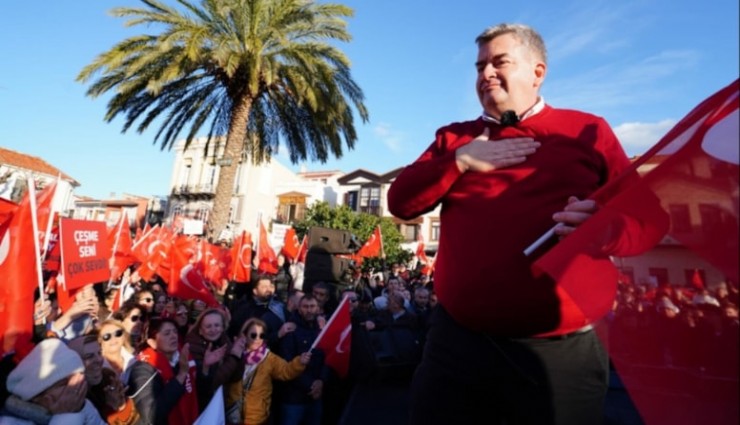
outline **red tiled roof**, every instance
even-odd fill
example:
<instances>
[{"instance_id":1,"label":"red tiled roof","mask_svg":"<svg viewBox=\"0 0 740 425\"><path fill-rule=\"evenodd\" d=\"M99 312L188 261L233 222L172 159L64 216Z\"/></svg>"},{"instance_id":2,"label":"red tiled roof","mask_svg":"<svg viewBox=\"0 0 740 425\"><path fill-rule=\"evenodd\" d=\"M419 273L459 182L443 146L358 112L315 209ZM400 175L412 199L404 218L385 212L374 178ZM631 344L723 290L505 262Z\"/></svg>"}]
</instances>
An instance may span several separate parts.
<instances>
[{"instance_id":1,"label":"red tiled roof","mask_svg":"<svg viewBox=\"0 0 740 425\"><path fill-rule=\"evenodd\" d=\"M46 174L55 177L60 174L62 178L70 182L74 185L81 185L75 179L40 158L4 148L0 147L0 165L6 164L17 168L24 169Z\"/></svg>"}]
</instances>

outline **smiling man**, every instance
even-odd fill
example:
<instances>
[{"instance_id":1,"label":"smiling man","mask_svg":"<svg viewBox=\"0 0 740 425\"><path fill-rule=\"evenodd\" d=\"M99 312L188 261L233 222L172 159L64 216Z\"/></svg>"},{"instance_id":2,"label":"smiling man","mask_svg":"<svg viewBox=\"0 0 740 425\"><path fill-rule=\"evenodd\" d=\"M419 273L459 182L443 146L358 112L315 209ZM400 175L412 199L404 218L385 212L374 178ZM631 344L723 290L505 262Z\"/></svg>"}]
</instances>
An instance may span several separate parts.
<instances>
[{"instance_id":1,"label":"smiling man","mask_svg":"<svg viewBox=\"0 0 740 425\"><path fill-rule=\"evenodd\" d=\"M555 235L565 237L596 211L596 203L585 198L626 169L630 162L605 119L583 112L553 108L539 94L547 73L547 53L541 36L528 26L502 23L477 36L476 91L484 113L479 118L442 127L427 150L397 176L388 193L389 210L397 217L410 220L441 205L441 233L435 269L434 287L439 304L432 316L423 360L416 372L412 388L411 424L477 423L480 417L492 424L598 424L603 417L602 408L607 386L607 358L588 320L567 294L546 276L534 276L531 270L532 259L522 251L555 225ZM553 237L542 249L550 248L557 240Z\"/></svg>"}]
</instances>

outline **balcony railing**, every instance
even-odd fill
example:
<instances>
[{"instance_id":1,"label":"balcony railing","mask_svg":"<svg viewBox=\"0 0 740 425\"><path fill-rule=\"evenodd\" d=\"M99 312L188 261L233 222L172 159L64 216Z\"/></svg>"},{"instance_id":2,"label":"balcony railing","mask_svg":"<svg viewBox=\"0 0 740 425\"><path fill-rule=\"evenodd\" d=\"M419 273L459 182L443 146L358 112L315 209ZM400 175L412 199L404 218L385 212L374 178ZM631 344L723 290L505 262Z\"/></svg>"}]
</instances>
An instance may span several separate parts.
<instances>
[{"instance_id":1,"label":"balcony railing","mask_svg":"<svg viewBox=\"0 0 740 425\"><path fill-rule=\"evenodd\" d=\"M195 196L200 195L212 196L215 195L215 186L209 183L204 184L188 185L180 185L173 188L172 193L174 195L188 196L189 195Z\"/></svg>"}]
</instances>

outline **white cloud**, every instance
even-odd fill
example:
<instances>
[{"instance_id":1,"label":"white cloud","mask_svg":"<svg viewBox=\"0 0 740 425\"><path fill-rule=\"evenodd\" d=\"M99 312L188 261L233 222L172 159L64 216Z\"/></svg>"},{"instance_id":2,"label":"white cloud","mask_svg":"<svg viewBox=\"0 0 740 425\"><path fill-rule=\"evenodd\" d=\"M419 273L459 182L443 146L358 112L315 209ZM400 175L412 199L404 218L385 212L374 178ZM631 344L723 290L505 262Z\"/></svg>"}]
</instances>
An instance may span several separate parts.
<instances>
[{"instance_id":1,"label":"white cloud","mask_svg":"<svg viewBox=\"0 0 740 425\"><path fill-rule=\"evenodd\" d=\"M672 119L665 119L658 122L651 123L633 122L624 123L615 127L614 131L629 156L641 154L654 145L676 124L676 120Z\"/></svg>"},{"instance_id":2,"label":"white cloud","mask_svg":"<svg viewBox=\"0 0 740 425\"><path fill-rule=\"evenodd\" d=\"M390 125L386 123L380 123L372 129L374 133L392 152L397 153L401 151L401 143L403 139L403 135L400 133L392 129Z\"/></svg>"}]
</instances>

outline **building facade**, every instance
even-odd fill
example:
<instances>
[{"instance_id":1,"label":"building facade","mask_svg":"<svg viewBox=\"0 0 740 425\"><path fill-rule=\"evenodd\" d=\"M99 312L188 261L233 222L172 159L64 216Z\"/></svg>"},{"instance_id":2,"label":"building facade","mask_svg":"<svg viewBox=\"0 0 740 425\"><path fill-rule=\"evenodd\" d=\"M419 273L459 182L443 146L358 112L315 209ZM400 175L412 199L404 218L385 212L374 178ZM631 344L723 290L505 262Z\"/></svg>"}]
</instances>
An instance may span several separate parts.
<instances>
[{"instance_id":1,"label":"building facade","mask_svg":"<svg viewBox=\"0 0 740 425\"><path fill-rule=\"evenodd\" d=\"M184 141L178 142L175 147L175 154L170 193L168 197L168 217L179 215L189 219L200 220L207 226L214 199L220 171L224 167L237 167L228 225L231 235L246 230L254 233L260 219L267 226L273 222L288 223L292 221L302 219L306 206L316 201L337 199L336 175L340 172L308 173L295 173L275 159L257 165L245 156L235 162L224 162L222 158L223 146L220 139L208 144L204 137L194 140L186 150Z\"/></svg>"},{"instance_id":2,"label":"building facade","mask_svg":"<svg viewBox=\"0 0 740 425\"><path fill-rule=\"evenodd\" d=\"M40 158L0 147L0 197L16 202L20 201L28 186L27 178L33 179L36 189L40 189L58 179L57 189L52 204L53 210L59 211L62 216L69 216L74 208L74 200L73 191L81 185L76 180L44 160Z\"/></svg>"}]
</instances>

